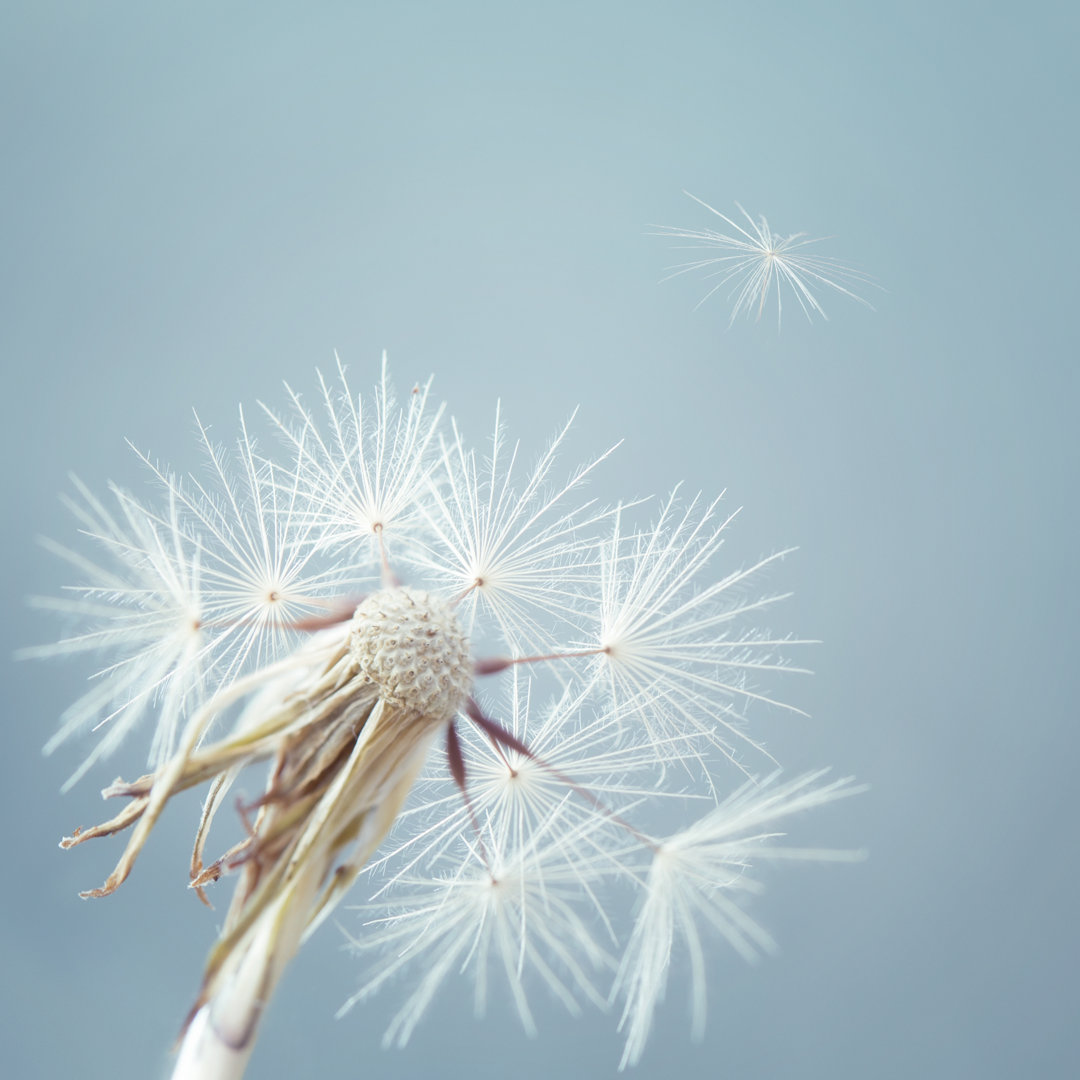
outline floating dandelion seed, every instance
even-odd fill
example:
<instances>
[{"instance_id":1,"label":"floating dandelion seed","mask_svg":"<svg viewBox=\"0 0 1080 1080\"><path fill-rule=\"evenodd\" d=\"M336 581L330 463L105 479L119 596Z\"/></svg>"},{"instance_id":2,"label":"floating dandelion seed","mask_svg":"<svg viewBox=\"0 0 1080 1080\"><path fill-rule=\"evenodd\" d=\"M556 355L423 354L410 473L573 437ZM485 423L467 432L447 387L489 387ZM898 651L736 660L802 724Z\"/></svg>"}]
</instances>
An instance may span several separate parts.
<instances>
[{"instance_id":1,"label":"floating dandelion seed","mask_svg":"<svg viewBox=\"0 0 1080 1080\"><path fill-rule=\"evenodd\" d=\"M742 314L759 321L771 293L775 289L778 330L781 322L783 293L787 289L811 322L815 313L828 319L814 292L823 288L832 289L868 307L873 306L851 289L873 282L869 276L845 266L831 257L814 254L804 249L820 240L807 238L805 232L784 236L772 232L764 215L756 221L736 202L749 228L744 227L689 192L684 193L722 220L734 233L705 229L696 230L670 226L655 226L656 235L692 242L684 246L691 249L725 252L669 267L662 280L700 271L707 280L717 279L695 306L695 310L730 283L729 301L733 303L729 326Z\"/></svg>"},{"instance_id":2,"label":"floating dandelion seed","mask_svg":"<svg viewBox=\"0 0 1080 1080\"><path fill-rule=\"evenodd\" d=\"M335 384L322 381L323 420L291 392L292 416L265 411L291 456L282 464L261 456L244 417L234 454L220 450L201 426L208 476L181 480L144 458L164 491L158 510L117 489L115 515L77 483L76 516L103 553L95 560L50 544L83 579L55 608L82 628L36 656L100 653L108 657L86 694L65 715L49 750L89 725L106 731L78 775L156 713L148 774L103 792L126 803L112 819L64 839L63 847L130 830L125 850L103 885L82 895L104 897L124 883L170 798L183 789L207 787L187 880L203 901L223 876L236 884L187 1024L174 1080L236 1080L244 1071L266 1003L296 950L363 875L370 896L352 945L374 959L352 1005L401 974L415 977L386 1039L404 1044L441 985L461 971L472 977L480 1010L495 978L505 986L527 1032L536 1029L528 988L538 982L570 1009L621 1001L626 1065L639 1060L679 942L692 958L694 1031L704 1023L704 932L711 928L745 954L769 941L738 905L756 858L837 858L836 852L776 848L774 822L857 791L848 780L751 781L725 801L715 793L766 756L747 729L746 706L776 704L757 680L787 666L785 651L799 642L745 625L779 598L748 599L745 586L766 563L718 575L714 567L730 517L714 502L672 495L649 526L631 525L637 506L603 506L584 492L597 461L561 478L558 457L565 429L530 469L503 438L500 415L489 455L480 459L420 388L398 405L390 389L385 362L373 400L352 394L340 363ZM265 791L241 811L247 835L223 853L208 853L212 826L242 768L269 762ZM665 840L652 836L660 800L689 823Z\"/></svg>"}]
</instances>

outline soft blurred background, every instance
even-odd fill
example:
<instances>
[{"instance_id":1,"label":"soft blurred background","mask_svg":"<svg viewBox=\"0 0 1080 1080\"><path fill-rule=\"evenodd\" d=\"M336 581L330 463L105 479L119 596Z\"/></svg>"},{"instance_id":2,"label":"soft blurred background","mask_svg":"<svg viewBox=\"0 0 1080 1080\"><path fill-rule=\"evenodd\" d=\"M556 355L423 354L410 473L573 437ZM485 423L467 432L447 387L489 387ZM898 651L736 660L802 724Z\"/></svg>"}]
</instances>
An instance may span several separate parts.
<instances>
[{"instance_id":1,"label":"soft blurred background","mask_svg":"<svg viewBox=\"0 0 1080 1080\"><path fill-rule=\"evenodd\" d=\"M532 455L578 403L582 409L567 462L627 439L594 484L600 499L666 492L679 480L745 507L730 541L731 565L794 544L800 548L761 587L795 590L773 625L824 641L803 657L818 674L776 686L812 719L761 713L757 730L792 771L826 764L870 782L873 791L799 823L801 841L869 849L865 864L769 868L754 912L779 938L782 952L752 968L714 946L708 1036L692 1044L680 968L637 1077L956 1077L1077 1076L1077 563L1077 277L1072 237L1077 178L1077 13L1065 3L405 3L63 4L42 0L0 12L0 356L3 364L4 654L55 636L57 624L24 603L71 578L35 537L73 538L73 523L58 500L71 469L98 491L110 478L143 491L147 480L124 439L183 470L197 465L191 406L227 440L240 403L282 402L281 380L308 391L336 348L364 387L387 348L400 387L435 373L435 391L477 441L489 431L496 400ZM58 791L92 739L43 759L39 749L89 672L78 664L5 662L4 875L0 896L1 1059L6 1076L142 1078L166 1074L166 1049L190 1003L216 922L184 887L197 799L173 806L126 887L106 902L77 900L112 868L117 842L60 853L57 838L100 815L99 786L140 769L147 744L133 746L63 797ZM379 1049L394 995L333 1020L361 976L328 925L295 962L265 1022L251 1077L610 1077L621 1049L614 1014L572 1019L538 993L539 1039L527 1040L503 1003L475 1021L464 985L439 1000L405 1052ZM736 199L779 232L829 237L819 249L875 276L874 311L825 291L829 321L809 325L796 308L731 327L723 293L695 312L703 282L658 279L680 256L648 226L714 224L682 188L733 214Z\"/></svg>"}]
</instances>

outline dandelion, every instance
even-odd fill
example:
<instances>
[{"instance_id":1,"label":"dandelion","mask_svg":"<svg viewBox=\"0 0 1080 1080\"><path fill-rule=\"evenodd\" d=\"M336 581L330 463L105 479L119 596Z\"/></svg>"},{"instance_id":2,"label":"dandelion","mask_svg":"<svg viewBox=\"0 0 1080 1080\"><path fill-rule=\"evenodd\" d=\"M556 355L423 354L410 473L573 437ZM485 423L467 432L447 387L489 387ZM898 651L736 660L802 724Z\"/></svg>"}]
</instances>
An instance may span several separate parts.
<instances>
[{"instance_id":1,"label":"dandelion","mask_svg":"<svg viewBox=\"0 0 1080 1080\"><path fill-rule=\"evenodd\" d=\"M851 289L871 283L869 276L843 265L833 258L805 251L809 246L820 241L800 232L785 237L772 231L763 215L756 221L736 202L738 209L746 220L746 228L689 192L684 193L720 218L731 231L656 226L657 235L690 242L688 248L724 254L713 254L669 267L662 281L701 270L707 280L717 279L695 306L695 310L731 282L729 301L733 304L729 326L742 314L759 320L775 288L777 324L780 329L784 287L794 298L810 322L815 314L828 319L814 291L824 287L838 292L868 307L873 306Z\"/></svg>"},{"instance_id":2,"label":"dandelion","mask_svg":"<svg viewBox=\"0 0 1080 1080\"><path fill-rule=\"evenodd\" d=\"M647 532L626 534L618 514L603 550L600 580L601 611L594 668L599 678L608 683L610 697L623 712L634 714L660 747L665 735L696 731L737 762L737 743L765 752L744 730L742 706L754 700L780 704L754 688L749 677L759 671L797 671L776 654L778 649L804 643L746 628L746 621L781 600L783 596L748 597L743 586L767 566L791 552L783 551L703 585L703 573L720 549L735 514L720 514L720 498L704 505L699 496L680 506L674 494L665 504L656 523Z\"/></svg>"},{"instance_id":3,"label":"dandelion","mask_svg":"<svg viewBox=\"0 0 1080 1080\"><path fill-rule=\"evenodd\" d=\"M626 997L620 1027L628 1032L620 1067L638 1063L647 1038L656 1004L663 998L674 939L680 938L690 957L692 976L691 1008L693 1033L698 1039L704 1034L706 989L703 965L702 929L712 929L746 960L753 961L760 951L773 951L773 938L738 905L738 895L759 888L747 873L755 860L793 858L827 860L851 860L859 853L779 847L772 843L782 835L770 830L777 821L864 790L846 778L822 784L823 771L781 784L775 774L760 785L748 784L703 817L679 833L655 844L645 884L645 893L612 993Z\"/></svg>"},{"instance_id":4,"label":"dandelion","mask_svg":"<svg viewBox=\"0 0 1080 1080\"><path fill-rule=\"evenodd\" d=\"M560 504L583 485L589 473L612 452L605 453L561 483L551 484L551 474L573 418L558 434L518 488L513 483L518 470L519 445L507 450L498 407L488 461L481 463L454 426L452 441L443 445L445 492L434 488L428 518L435 543L428 546L421 563L452 591L458 591L470 630L489 616L509 646L544 650L557 645L550 626L572 625L583 592L594 574L595 545L590 529L609 514L590 501L559 512Z\"/></svg>"},{"instance_id":5,"label":"dandelion","mask_svg":"<svg viewBox=\"0 0 1080 1080\"><path fill-rule=\"evenodd\" d=\"M460 852L453 872L435 879L403 875L396 880L393 896L385 902L390 912L365 927L365 934L350 941L358 954L379 953L383 959L366 985L344 1005L339 1015L374 993L393 976L415 965L423 971L385 1034L384 1044L404 1046L441 984L460 969L472 972L476 1012L483 1014L489 990L489 966L497 967L527 1033L537 1034L526 991L528 975L535 975L573 1015L580 1013L579 995L602 1009L606 1000L596 986L597 976L614 968L610 954L597 942L586 918L578 910L586 879L580 867L566 858L566 849L596 822L570 829L553 817L531 835L525 844L491 852L484 860L475 850Z\"/></svg>"},{"instance_id":6,"label":"dandelion","mask_svg":"<svg viewBox=\"0 0 1080 1080\"><path fill-rule=\"evenodd\" d=\"M198 549L179 526L179 506L175 491L169 493L163 519L153 516L125 490L112 488L119 510L114 514L77 479L72 480L78 496L65 499L85 534L101 552L96 559L50 541L44 544L76 570L83 580L59 598L36 598L35 604L79 623L81 629L53 644L25 650L25 656L47 657L99 653L113 658L95 677L89 689L64 712L58 732L44 747L48 753L84 727L106 730L95 748L63 787L69 788L101 758L112 752L152 709L158 714L148 761L155 767L171 755L184 709L200 703L205 654L204 608Z\"/></svg>"},{"instance_id":7,"label":"dandelion","mask_svg":"<svg viewBox=\"0 0 1080 1080\"><path fill-rule=\"evenodd\" d=\"M336 386L319 374L322 403L326 416L326 435L295 392L287 388L298 422L292 424L264 405L264 409L297 453L296 479L307 497L310 516L319 529L321 544L346 548L350 543L377 547L383 557L389 537L397 534L409 540L408 524L423 506L416 494L424 489L437 458L427 452L443 411L440 406L432 417L427 407L429 384L414 387L404 408L399 408L389 382L385 357L379 386L371 398L353 395L338 357Z\"/></svg>"},{"instance_id":8,"label":"dandelion","mask_svg":"<svg viewBox=\"0 0 1080 1080\"><path fill-rule=\"evenodd\" d=\"M174 793L205 789L186 883L205 903L227 877L233 893L184 1030L173 1078L237 1078L244 1072L265 1007L293 954L362 878L368 897L350 944L365 956L369 977L345 1008L389 985L411 979L386 1042L407 1042L439 990L450 978L471 977L478 1012L498 979L530 1034L539 1026L529 996L535 983L572 1011L621 1003L626 1066L640 1059L676 947L690 954L696 1035L704 1024L704 932L712 929L745 956L770 940L740 908L758 858L836 858L838 853L778 847L775 822L855 792L850 780L753 781L754 762L771 761L749 731L748 708L779 704L758 681L788 666L787 651L801 642L748 625L780 599L749 592L772 557L724 574L714 568L732 516L716 501L672 495L648 524L646 506L600 502L586 490L607 452L582 469L562 470L563 428L531 467L504 434L500 410L486 457L476 453L419 386L400 403L391 390L385 362L373 397L353 394L339 362L335 383L321 380L321 418L290 389L291 412L265 411L284 459L260 449L242 412L239 440L228 453L199 425L207 466L201 476L178 478L143 456L162 492L156 509L116 488L113 514L80 483L72 505L84 533L104 553L92 559L50 544L82 578L62 601L42 601L79 626L59 643L30 651L39 657L97 652L105 658L87 693L65 714L50 749L91 725L106 730L78 776L155 714L148 774L103 791L125 803L114 818L65 838L63 847L126 832L127 844L103 885L82 895L106 897L125 881ZM226 851L211 851L212 826L241 770L263 761L269 766L264 790L240 809L246 835ZM680 824L663 839L661 821Z\"/></svg>"}]
</instances>

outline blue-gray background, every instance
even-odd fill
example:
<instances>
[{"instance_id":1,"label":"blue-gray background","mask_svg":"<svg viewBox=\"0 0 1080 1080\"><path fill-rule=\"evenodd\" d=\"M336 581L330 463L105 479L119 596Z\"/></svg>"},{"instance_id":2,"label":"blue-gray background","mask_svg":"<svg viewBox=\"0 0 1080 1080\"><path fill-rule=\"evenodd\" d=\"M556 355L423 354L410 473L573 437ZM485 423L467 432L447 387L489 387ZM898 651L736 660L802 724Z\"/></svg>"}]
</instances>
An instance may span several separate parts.
<instances>
[{"instance_id":1,"label":"blue-gray background","mask_svg":"<svg viewBox=\"0 0 1080 1080\"><path fill-rule=\"evenodd\" d=\"M6 4L0 20L0 354L3 362L4 652L51 637L57 627L24 605L26 594L53 592L68 575L34 540L73 535L58 496L72 467L91 485L144 482L123 436L181 469L196 465L190 405L227 437L239 402L281 401L281 379L307 390L336 347L365 386L385 346L402 385L429 374L469 431L485 434L500 395L513 430L536 450L575 404L583 405L574 454L628 440L595 488L602 498L666 491L678 480L746 506L732 539L732 561L799 544L769 584L794 589L782 625L825 642L807 658L818 674L782 686L813 718L760 717L769 744L792 769L827 764L871 782L873 792L805 822L807 841L869 848L871 860L855 867L778 867L755 911L783 943L781 954L751 969L716 947L708 1038L692 1045L678 980L637 1075L745 1077L1056 1077L1076 1074L1077 499L1075 253L1077 18L1061 3L825 3ZM215 921L183 888L194 801L172 810L129 883L110 901L83 904L75 893L105 876L118 846L58 852L56 838L101 812L96 787L139 766L144 743L61 798L57 790L89 743L43 760L39 751L86 669L23 662L6 667L1 910L3 1067L7 1076L140 1078L163 1074L166 1047L190 1001ZM503 1007L474 1022L467 994L444 994L406 1052L378 1049L392 1000L332 1019L359 976L330 926L305 948L277 997L251 1069L252 1077L610 1076L619 1053L614 1018L540 1008L541 1037L529 1042ZM657 280L675 256L647 225L710 225L683 187L730 212L737 199L780 231L832 236L822 248L876 275L875 312L825 293L829 323L728 324L722 296L693 313L701 283Z\"/></svg>"}]
</instances>

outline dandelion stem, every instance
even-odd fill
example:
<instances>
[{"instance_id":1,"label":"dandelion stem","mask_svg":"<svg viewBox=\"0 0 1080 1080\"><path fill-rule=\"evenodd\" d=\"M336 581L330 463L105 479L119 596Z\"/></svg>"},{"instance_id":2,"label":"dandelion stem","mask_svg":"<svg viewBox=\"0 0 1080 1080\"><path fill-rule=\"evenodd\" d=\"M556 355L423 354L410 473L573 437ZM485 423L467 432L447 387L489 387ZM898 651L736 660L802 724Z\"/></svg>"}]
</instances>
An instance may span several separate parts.
<instances>
[{"instance_id":1,"label":"dandelion stem","mask_svg":"<svg viewBox=\"0 0 1080 1080\"><path fill-rule=\"evenodd\" d=\"M198 1011L190 1023L181 1043L171 1080L237 1080L242 1077L253 1048L253 1043L239 1048L231 1046L215 1028L211 1018L209 1005L204 1005Z\"/></svg>"}]
</instances>

